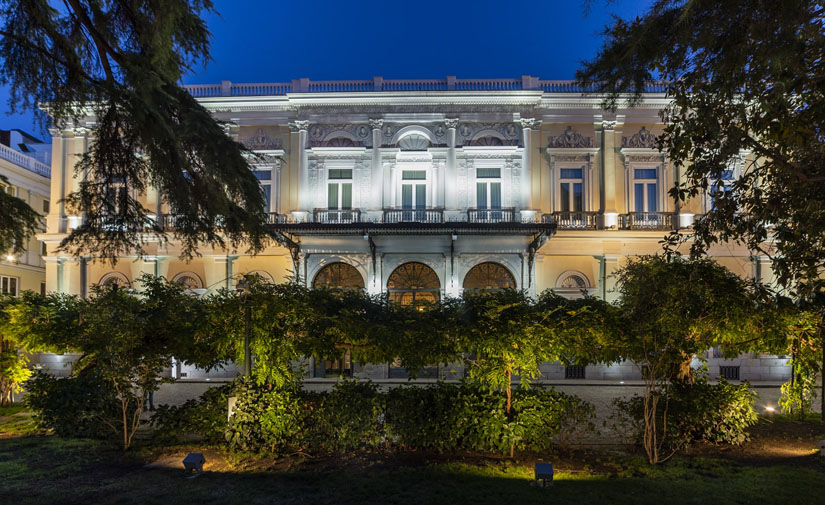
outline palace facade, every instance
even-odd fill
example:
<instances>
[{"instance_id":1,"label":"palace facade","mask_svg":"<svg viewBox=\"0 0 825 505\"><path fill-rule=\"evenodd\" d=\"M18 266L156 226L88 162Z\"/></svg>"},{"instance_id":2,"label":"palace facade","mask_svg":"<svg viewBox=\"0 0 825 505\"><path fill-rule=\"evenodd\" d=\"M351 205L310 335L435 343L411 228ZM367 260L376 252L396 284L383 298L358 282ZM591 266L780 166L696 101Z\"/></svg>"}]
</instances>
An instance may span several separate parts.
<instances>
[{"instance_id":1,"label":"palace facade","mask_svg":"<svg viewBox=\"0 0 825 505\"><path fill-rule=\"evenodd\" d=\"M53 252L62 238L84 218L69 212L60 200L77 186L74 162L89 146L94 120L53 130L51 209L48 217L46 271L48 290L86 295L92 283L116 282L133 288L141 273L161 275L199 293L234 285L243 274L256 273L275 282L293 278L309 286L359 287L403 303L418 303L477 289L516 288L534 295L549 289L570 298L587 293L610 300L615 299L613 272L633 256L660 252L660 240L673 229L687 228L712 205L712 194L680 206L667 192L682 176L655 146L655 137L663 131L658 111L668 103L661 87L651 84L640 105L611 112L601 109L601 97L585 94L573 83L524 76L520 79L476 80L471 79L328 81L295 80L289 83L194 85L187 89L227 127L227 133L259 155L253 167L268 199L270 226L288 238L285 246L274 245L254 258L234 251L203 248L200 257L184 263L175 243L148 245L146 257L122 258L114 268L93 258L66 258ZM783 358L747 355L735 360L722 360L710 352L710 374L736 379L781 381L790 374ZM714 245L711 256L736 274L771 282L769 259L755 258L741 245ZM311 377L354 374L377 379L403 378L406 372L395 364L358 365L345 358L334 362L309 359ZM580 379L609 380L639 379L641 373L632 365L580 368L546 364L543 378L550 380ZM174 228L175 217L152 191L140 197L166 227ZM432 369L431 374L449 378L456 370ZM190 378L200 373L180 367L174 373ZM732 175L749 154L731 162Z\"/></svg>"}]
</instances>

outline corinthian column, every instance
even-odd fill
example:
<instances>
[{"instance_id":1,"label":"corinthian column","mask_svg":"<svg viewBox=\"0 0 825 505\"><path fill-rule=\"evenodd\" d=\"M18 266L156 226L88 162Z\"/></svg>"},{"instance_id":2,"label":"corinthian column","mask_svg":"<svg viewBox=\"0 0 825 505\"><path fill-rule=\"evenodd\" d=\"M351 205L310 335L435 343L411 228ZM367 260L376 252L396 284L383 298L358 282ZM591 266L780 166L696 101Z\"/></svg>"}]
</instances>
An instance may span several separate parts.
<instances>
[{"instance_id":1,"label":"corinthian column","mask_svg":"<svg viewBox=\"0 0 825 505\"><path fill-rule=\"evenodd\" d=\"M456 118L445 119L444 123L447 128L447 138L448 152L445 179L445 206L447 210L457 209L457 188L458 182L456 162L456 130L459 120Z\"/></svg>"},{"instance_id":2,"label":"corinthian column","mask_svg":"<svg viewBox=\"0 0 825 505\"><path fill-rule=\"evenodd\" d=\"M536 129L540 126L541 121L534 118L521 118L520 122L523 129L523 141L524 145L522 159L522 173L520 193L520 211L529 210L533 208L532 203L532 172L531 168L532 158L532 148L531 137L532 129Z\"/></svg>"},{"instance_id":3,"label":"corinthian column","mask_svg":"<svg viewBox=\"0 0 825 505\"><path fill-rule=\"evenodd\" d=\"M384 206L383 197L383 167L381 163L382 127L384 122L383 119L370 119L369 123L372 130L372 155L371 178L372 193L371 198L371 204L372 210L380 211Z\"/></svg>"},{"instance_id":4,"label":"corinthian column","mask_svg":"<svg viewBox=\"0 0 825 505\"><path fill-rule=\"evenodd\" d=\"M309 127L309 121L300 120L289 123L289 128L292 133L298 133L298 181L297 196L298 208L297 210L309 212L312 210L312 197L309 185L309 178L306 148L307 142L307 131Z\"/></svg>"}]
</instances>

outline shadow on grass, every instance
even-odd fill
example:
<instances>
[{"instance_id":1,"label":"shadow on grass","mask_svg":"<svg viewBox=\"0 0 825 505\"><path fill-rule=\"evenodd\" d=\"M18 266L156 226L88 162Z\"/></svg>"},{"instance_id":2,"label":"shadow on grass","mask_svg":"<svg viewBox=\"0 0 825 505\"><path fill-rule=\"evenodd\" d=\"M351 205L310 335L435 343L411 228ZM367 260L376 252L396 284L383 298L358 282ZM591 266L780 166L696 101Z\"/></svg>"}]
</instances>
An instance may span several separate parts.
<instances>
[{"instance_id":1,"label":"shadow on grass","mask_svg":"<svg viewBox=\"0 0 825 505\"><path fill-rule=\"evenodd\" d=\"M180 504L331 503L353 504L370 503L420 504L425 503L473 504L558 503L664 504L715 503L770 503L821 504L825 491L825 472L782 465L766 466L747 466L717 459L683 458L655 468L648 467L640 460L622 461L624 470L614 475L559 472L552 488L543 489L531 487L532 467L500 460L477 464L442 462L411 466L385 463L347 468L346 463L335 470L308 470L299 465L296 471L237 470L211 471L196 479L186 479L182 468L145 469L143 460L135 454L125 454L101 442L38 436L0 439L0 494L3 504Z\"/></svg>"}]
</instances>

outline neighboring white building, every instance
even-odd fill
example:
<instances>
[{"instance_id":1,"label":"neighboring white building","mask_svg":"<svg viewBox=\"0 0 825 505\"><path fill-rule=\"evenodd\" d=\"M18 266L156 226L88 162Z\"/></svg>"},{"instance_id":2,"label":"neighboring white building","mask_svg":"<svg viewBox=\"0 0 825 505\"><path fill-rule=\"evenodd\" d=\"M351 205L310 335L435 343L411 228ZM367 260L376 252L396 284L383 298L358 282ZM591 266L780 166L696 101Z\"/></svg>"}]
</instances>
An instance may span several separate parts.
<instances>
[{"instance_id":1,"label":"neighboring white building","mask_svg":"<svg viewBox=\"0 0 825 505\"><path fill-rule=\"evenodd\" d=\"M7 177L8 183L0 182L0 189L23 200L36 211L44 215L49 212L50 198L49 184L50 170L49 166L30 156L28 151L21 151L19 147L25 143L42 145L43 143L31 136L17 130L0 130L0 175ZM32 236L22 254L14 254L10 251L0 251L0 293L18 295L25 290L45 293L45 264L42 257L42 243ZM8 142L15 139L18 142Z\"/></svg>"},{"instance_id":2,"label":"neighboring white building","mask_svg":"<svg viewBox=\"0 0 825 505\"><path fill-rule=\"evenodd\" d=\"M612 112L602 111L600 96L584 95L575 83L524 76L520 79L474 80L470 79L331 81L296 80L289 83L194 85L187 88L215 117L230 124L229 134L264 157L254 168L267 196L272 226L295 240L290 247L274 246L255 257L224 250L201 250L201 256L188 263L180 261L178 244L151 244L145 258L124 258L113 268L93 258L76 259L53 254L47 258L48 289L85 295L92 283L117 282L130 286L143 271L177 280L196 290L231 287L240 274L256 272L277 282L294 276L307 285L358 286L406 304L460 294L466 289L513 287L534 295L550 288L565 296L594 295L614 299L612 273L633 256L659 252L661 238L675 227L687 227L711 205L707 197L678 207L666 192L681 176L653 144L663 127L658 112L667 102L662 88L652 84L641 105ZM83 217L69 214L60 201L74 186L74 159L87 150L93 119L53 132L52 204L45 236L50 252ZM724 363L711 355L710 373L758 380L785 380L790 370L774 358L750 356ZM770 280L770 263L737 245L713 246L711 256L736 274ZM571 368L547 364L544 378L630 379L640 377L634 366ZM356 366L344 361L311 364L313 376L352 372L379 379L404 376L404 371L391 364ZM150 192L143 203L172 225L168 209Z\"/></svg>"}]
</instances>

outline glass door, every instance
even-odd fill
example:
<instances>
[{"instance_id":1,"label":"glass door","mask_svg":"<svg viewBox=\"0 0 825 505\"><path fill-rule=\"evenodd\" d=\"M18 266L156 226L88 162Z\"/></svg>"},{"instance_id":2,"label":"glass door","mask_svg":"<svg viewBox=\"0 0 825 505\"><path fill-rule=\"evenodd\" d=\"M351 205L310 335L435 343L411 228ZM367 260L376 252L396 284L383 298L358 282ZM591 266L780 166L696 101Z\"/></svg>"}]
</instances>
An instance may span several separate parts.
<instances>
[{"instance_id":1,"label":"glass door","mask_svg":"<svg viewBox=\"0 0 825 505\"><path fill-rule=\"evenodd\" d=\"M426 171L424 170L403 170L402 175L401 199L403 214L402 212L402 221L414 221L421 222L426 220ZM419 210L419 212L410 212L407 210Z\"/></svg>"}]
</instances>

